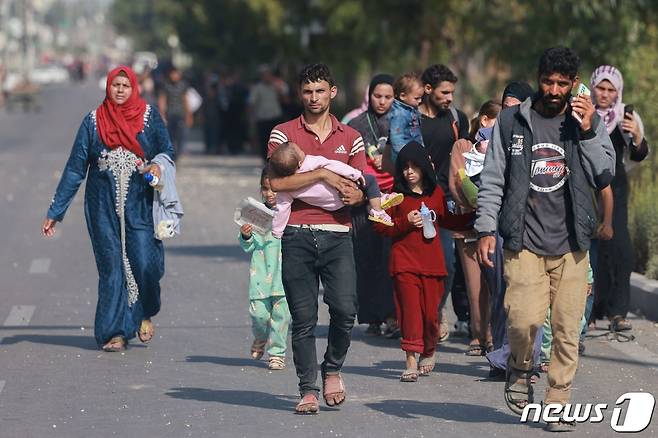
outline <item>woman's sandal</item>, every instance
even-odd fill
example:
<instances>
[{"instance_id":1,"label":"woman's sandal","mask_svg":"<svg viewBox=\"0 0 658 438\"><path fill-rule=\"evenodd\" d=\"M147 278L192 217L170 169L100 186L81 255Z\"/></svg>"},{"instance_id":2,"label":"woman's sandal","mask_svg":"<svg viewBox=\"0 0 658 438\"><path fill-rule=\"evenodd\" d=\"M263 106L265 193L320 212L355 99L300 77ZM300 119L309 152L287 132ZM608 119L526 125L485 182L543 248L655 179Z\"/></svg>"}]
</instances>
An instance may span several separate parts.
<instances>
[{"instance_id":1,"label":"woman's sandal","mask_svg":"<svg viewBox=\"0 0 658 438\"><path fill-rule=\"evenodd\" d=\"M306 393L302 398L295 408L295 413L302 415L313 415L319 413L319 401L317 397L312 393Z\"/></svg>"},{"instance_id":2,"label":"woman's sandal","mask_svg":"<svg viewBox=\"0 0 658 438\"><path fill-rule=\"evenodd\" d=\"M268 368L271 370L283 370L285 367L285 358L280 356L270 356L269 359L268 364Z\"/></svg>"},{"instance_id":3,"label":"woman's sandal","mask_svg":"<svg viewBox=\"0 0 658 438\"><path fill-rule=\"evenodd\" d=\"M435 366L436 360L435 353L430 356L424 357L426 356L421 356L418 365L418 372L420 376L429 376L433 370Z\"/></svg>"},{"instance_id":4,"label":"woman's sandal","mask_svg":"<svg viewBox=\"0 0 658 438\"><path fill-rule=\"evenodd\" d=\"M143 343L147 343L151 341L154 335L154 329L152 321L149 319L145 319L147 320L142 320L138 334L139 340Z\"/></svg>"},{"instance_id":5,"label":"woman's sandal","mask_svg":"<svg viewBox=\"0 0 658 438\"><path fill-rule=\"evenodd\" d=\"M401 374L400 378L400 382L417 382L418 378L418 370L410 368L408 368Z\"/></svg>"},{"instance_id":6,"label":"woman's sandal","mask_svg":"<svg viewBox=\"0 0 658 438\"><path fill-rule=\"evenodd\" d=\"M121 336L115 336L110 339L107 343L103 345L102 350L106 352L119 352L124 351L126 347L126 343L125 339Z\"/></svg>"},{"instance_id":7,"label":"woman's sandal","mask_svg":"<svg viewBox=\"0 0 658 438\"><path fill-rule=\"evenodd\" d=\"M323 375L323 397L326 404L331 407L340 405L346 400L346 393L344 383L340 373L332 373ZM336 397L341 395L341 399L337 401Z\"/></svg>"},{"instance_id":8,"label":"woman's sandal","mask_svg":"<svg viewBox=\"0 0 658 438\"><path fill-rule=\"evenodd\" d=\"M509 409L517 415L521 415L526 406L534 402L534 390L531 384L531 379L532 371L512 370L511 366L508 364L504 394L505 401Z\"/></svg>"},{"instance_id":9,"label":"woman's sandal","mask_svg":"<svg viewBox=\"0 0 658 438\"><path fill-rule=\"evenodd\" d=\"M260 360L262 357L264 353L264 348L266 344L267 341L262 341L255 339L254 340L252 344L250 352L252 359L256 360Z\"/></svg>"},{"instance_id":10,"label":"woman's sandal","mask_svg":"<svg viewBox=\"0 0 658 438\"><path fill-rule=\"evenodd\" d=\"M620 332L621 331L627 331L632 330L632 324L625 318L621 316L614 316L610 321L610 331Z\"/></svg>"},{"instance_id":11,"label":"woman's sandal","mask_svg":"<svg viewBox=\"0 0 658 438\"><path fill-rule=\"evenodd\" d=\"M469 344L468 350L464 353L468 356L481 356L485 354L486 352L484 348L482 346L478 341L474 341Z\"/></svg>"}]
</instances>

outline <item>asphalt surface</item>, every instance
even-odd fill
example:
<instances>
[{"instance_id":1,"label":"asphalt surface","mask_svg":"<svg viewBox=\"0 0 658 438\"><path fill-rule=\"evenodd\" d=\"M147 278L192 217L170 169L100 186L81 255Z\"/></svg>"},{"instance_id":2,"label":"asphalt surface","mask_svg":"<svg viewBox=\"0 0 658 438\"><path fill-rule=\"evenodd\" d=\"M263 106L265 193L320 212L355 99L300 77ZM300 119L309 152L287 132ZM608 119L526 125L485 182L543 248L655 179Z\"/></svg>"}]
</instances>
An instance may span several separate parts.
<instances>
[{"instance_id":1,"label":"asphalt surface","mask_svg":"<svg viewBox=\"0 0 658 438\"><path fill-rule=\"evenodd\" d=\"M466 339L453 337L439 347L437 371L413 385L398 382L404 360L397 341L364 336L364 325L354 329L354 340L343 371L349 398L339 410L321 406L321 414L310 418L292 414L297 398L297 381L290 356L285 371L269 372L264 361L257 362L248 358L251 335L247 306L248 258L237 245L238 228L231 219L235 206L246 196L258 197L259 160L254 157L208 157L198 153L198 143L180 160L178 184L186 212L182 235L166 243L166 274L162 284L163 311L155 318L156 337L147 347L134 342L125 353L105 353L97 350L93 337L97 274L82 212L83 186L52 240L43 239L38 232L82 117L99 103L101 92L93 87L61 86L44 90L41 113L0 113L0 434L0 438L71 437L395 437L549 436L539 425L524 425L504 407L503 383L487 379L488 367L485 359L465 357ZM637 340L623 345L600 338L587 340L587 350L580 363L573 391L574 402L609 404L603 423L580 425L572 436L616 436L610 426L611 408L622 393L644 390L658 396L658 328L654 323L635 318ZM323 352L327 326L326 307L321 305L318 349ZM655 419L640 436L652 436L658 427ZM540 399L546 382L545 374L535 386Z\"/></svg>"}]
</instances>

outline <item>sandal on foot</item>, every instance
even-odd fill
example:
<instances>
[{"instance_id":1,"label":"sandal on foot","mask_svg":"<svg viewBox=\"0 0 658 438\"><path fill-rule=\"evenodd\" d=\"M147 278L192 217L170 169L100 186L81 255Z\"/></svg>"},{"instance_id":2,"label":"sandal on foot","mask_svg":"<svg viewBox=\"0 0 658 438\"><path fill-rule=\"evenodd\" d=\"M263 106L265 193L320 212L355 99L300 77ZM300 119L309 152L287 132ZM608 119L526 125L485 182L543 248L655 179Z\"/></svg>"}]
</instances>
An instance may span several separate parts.
<instances>
[{"instance_id":1,"label":"sandal on foot","mask_svg":"<svg viewBox=\"0 0 658 438\"><path fill-rule=\"evenodd\" d=\"M526 406L534 402L534 390L531 384L531 371L514 370L508 365L504 395L505 401L509 409L517 415L521 415Z\"/></svg>"},{"instance_id":2,"label":"sandal on foot","mask_svg":"<svg viewBox=\"0 0 658 438\"><path fill-rule=\"evenodd\" d=\"M429 376L433 370L435 366L436 361L435 352L430 356L421 356L418 365L418 371L420 376Z\"/></svg>"},{"instance_id":3,"label":"sandal on foot","mask_svg":"<svg viewBox=\"0 0 658 438\"><path fill-rule=\"evenodd\" d=\"M142 343L147 343L152 340L154 334L154 330L152 322L149 318L145 320L142 320L138 334L138 337Z\"/></svg>"},{"instance_id":4,"label":"sandal on foot","mask_svg":"<svg viewBox=\"0 0 658 438\"><path fill-rule=\"evenodd\" d=\"M369 212L368 219L371 221L381 223L388 226L392 226L394 225L390 216L386 212L382 210L378 211L371 208Z\"/></svg>"},{"instance_id":5,"label":"sandal on foot","mask_svg":"<svg viewBox=\"0 0 658 438\"><path fill-rule=\"evenodd\" d=\"M266 341L262 341L255 339L254 340L251 347L251 355L252 359L256 360L260 360L262 357L264 353L264 346L266 345Z\"/></svg>"},{"instance_id":6,"label":"sandal on foot","mask_svg":"<svg viewBox=\"0 0 658 438\"><path fill-rule=\"evenodd\" d=\"M478 341L474 341L476 342L471 342L468 347L468 349L465 353L465 355L470 356L481 356L487 353L483 347L482 347Z\"/></svg>"},{"instance_id":7,"label":"sandal on foot","mask_svg":"<svg viewBox=\"0 0 658 438\"><path fill-rule=\"evenodd\" d=\"M621 316L614 316L610 321L610 331L616 331L616 332L632 330L632 324L625 318Z\"/></svg>"},{"instance_id":8,"label":"sandal on foot","mask_svg":"<svg viewBox=\"0 0 658 438\"><path fill-rule=\"evenodd\" d=\"M339 406L346 400L346 393L344 383L340 373L333 373L323 375L323 397L327 406ZM342 396L341 401L336 401L336 396Z\"/></svg>"},{"instance_id":9,"label":"sandal on foot","mask_svg":"<svg viewBox=\"0 0 658 438\"><path fill-rule=\"evenodd\" d=\"M104 346L103 344L102 350L106 352L119 352L124 351L126 347L126 343L125 339L121 336L115 336L110 339Z\"/></svg>"},{"instance_id":10,"label":"sandal on foot","mask_svg":"<svg viewBox=\"0 0 658 438\"><path fill-rule=\"evenodd\" d=\"M418 378L418 372L417 370L412 368L408 368L401 374L400 378L400 382L417 382Z\"/></svg>"},{"instance_id":11,"label":"sandal on foot","mask_svg":"<svg viewBox=\"0 0 658 438\"><path fill-rule=\"evenodd\" d=\"M285 367L285 358L280 356L270 356L269 359L268 364L268 368L271 370L283 370Z\"/></svg>"},{"instance_id":12,"label":"sandal on foot","mask_svg":"<svg viewBox=\"0 0 658 438\"><path fill-rule=\"evenodd\" d=\"M391 208L400 204L404 199L404 195L401 193L394 193L396 192L388 194L382 194L381 199L381 208L384 210Z\"/></svg>"},{"instance_id":13,"label":"sandal on foot","mask_svg":"<svg viewBox=\"0 0 658 438\"><path fill-rule=\"evenodd\" d=\"M302 398L295 408L295 413L302 415L313 415L319 413L319 402L317 396L312 393L306 393Z\"/></svg>"}]
</instances>

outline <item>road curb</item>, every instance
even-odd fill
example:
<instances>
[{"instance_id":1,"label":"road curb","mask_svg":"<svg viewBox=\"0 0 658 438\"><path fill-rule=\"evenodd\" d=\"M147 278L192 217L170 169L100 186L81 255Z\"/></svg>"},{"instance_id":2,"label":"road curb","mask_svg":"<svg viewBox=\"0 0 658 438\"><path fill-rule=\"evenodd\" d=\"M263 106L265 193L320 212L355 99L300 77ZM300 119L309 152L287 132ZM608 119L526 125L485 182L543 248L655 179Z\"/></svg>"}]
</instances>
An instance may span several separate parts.
<instances>
[{"instance_id":1,"label":"road curb","mask_svg":"<svg viewBox=\"0 0 658 438\"><path fill-rule=\"evenodd\" d=\"M642 275L635 272L631 274L631 287L630 306L633 311L638 313L651 320L658 321L658 281L649 279Z\"/></svg>"}]
</instances>

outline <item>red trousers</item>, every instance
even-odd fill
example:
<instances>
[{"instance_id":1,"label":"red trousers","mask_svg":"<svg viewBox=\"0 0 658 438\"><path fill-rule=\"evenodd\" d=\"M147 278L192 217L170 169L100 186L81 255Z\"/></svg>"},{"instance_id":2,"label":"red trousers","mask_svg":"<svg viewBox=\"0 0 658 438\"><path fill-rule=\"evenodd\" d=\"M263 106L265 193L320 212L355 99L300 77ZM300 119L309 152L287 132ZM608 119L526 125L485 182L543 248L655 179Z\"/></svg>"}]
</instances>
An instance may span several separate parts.
<instances>
[{"instance_id":1,"label":"red trousers","mask_svg":"<svg viewBox=\"0 0 658 438\"><path fill-rule=\"evenodd\" d=\"M431 356L435 350L439 335L438 308L444 293L443 277L427 276L411 273L401 273L394 276L394 298L396 310L396 314L401 331L401 347L403 351L419 353L424 356Z\"/></svg>"}]
</instances>

